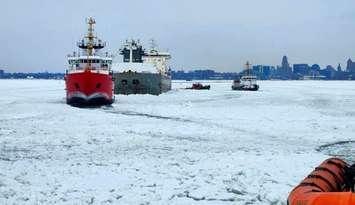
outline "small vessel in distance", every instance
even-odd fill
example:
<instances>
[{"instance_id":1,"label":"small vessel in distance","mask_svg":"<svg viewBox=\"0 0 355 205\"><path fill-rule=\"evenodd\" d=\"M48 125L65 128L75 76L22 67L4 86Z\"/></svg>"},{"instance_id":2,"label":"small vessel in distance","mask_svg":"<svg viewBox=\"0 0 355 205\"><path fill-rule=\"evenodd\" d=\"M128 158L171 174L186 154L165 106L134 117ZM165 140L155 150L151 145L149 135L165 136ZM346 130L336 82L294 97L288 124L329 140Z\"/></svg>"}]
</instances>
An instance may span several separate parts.
<instances>
[{"instance_id":1,"label":"small vessel in distance","mask_svg":"<svg viewBox=\"0 0 355 205\"><path fill-rule=\"evenodd\" d=\"M251 70L250 66L251 66L249 62L247 62L246 65L246 74L244 75L240 78L239 77L233 81L232 90L252 91L256 91L259 89L259 85L257 83L257 77L251 74Z\"/></svg>"},{"instance_id":2,"label":"small vessel in distance","mask_svg":"<svg viewBox=\"0 0 355 205\"><path fill-rule=\"evenodd\" d=\"M200 83L195 83L191 86L193 87L189 87L185 89L200 90L208 90L210 89L210 85L204 85Z\"/></svg>"},{"instance_id":3,"label":"small vessel in distance","mask_svg":"<svg viewBox=\"0 0 355 205\"><path fill-rule=\"evenodd\" d=\"M102 55L99 51L105 47L106 43L99 39L97 37L94 33L95 20L91 17L87 19L88 28L88 32L81 41L76 44L82 51L78 53L74 52L72 55L68 55L68 61L69 65L65 75L66 93L66 103L75 106L92 106L112 104L114 100L113 88L113 81L111 69L112 57L107 54Z\"/></svg>"},{"instance_id":4,"label":"small vessel in distance","mask_svg":"<svg viewBox=\"0 0 355 205\"><path fill-rule=\"evenodd\" d=\"M171 57L170 53L158 51L153 40L150 51L146 51L141 44L139 40L127 40L120 51L120 53L123 57L123 63L118 63L113 65L115 84L115 94L147 94L158 95L171 90L171 79L170 70L168 66L168 61Z\"/></svg>"}]
</instances>

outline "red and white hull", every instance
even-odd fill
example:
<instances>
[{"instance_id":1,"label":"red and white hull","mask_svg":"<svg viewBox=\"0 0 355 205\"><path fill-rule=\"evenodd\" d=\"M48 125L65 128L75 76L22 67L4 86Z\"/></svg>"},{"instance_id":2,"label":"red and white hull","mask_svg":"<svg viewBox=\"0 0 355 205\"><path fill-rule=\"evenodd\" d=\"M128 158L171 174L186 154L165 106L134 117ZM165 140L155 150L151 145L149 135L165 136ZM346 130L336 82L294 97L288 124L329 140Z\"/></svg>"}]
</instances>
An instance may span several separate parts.
<instances>
[{"instance_id":1,"label":"red and white hull","mask_svg":"<svg viewBox=\"0 0 355 205\"><path fill-rule=\"evenodd\" d=\"M98 71L87 69L88 70L66 74L65 78L66 88L66 98L67 104L78 106L105 105L112 104L114 100L114 96L113 92L114 86L112 76L108 71Z\"/></svg>"}]
</instances>

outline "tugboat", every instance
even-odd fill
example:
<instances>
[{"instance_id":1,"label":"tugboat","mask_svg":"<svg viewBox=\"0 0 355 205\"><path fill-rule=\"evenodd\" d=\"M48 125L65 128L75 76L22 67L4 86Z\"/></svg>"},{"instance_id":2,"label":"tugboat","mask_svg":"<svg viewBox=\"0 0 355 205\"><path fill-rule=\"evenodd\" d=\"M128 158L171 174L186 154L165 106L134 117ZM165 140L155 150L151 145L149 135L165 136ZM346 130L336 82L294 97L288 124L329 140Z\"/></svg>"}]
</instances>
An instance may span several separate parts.
<instances>
[{"instance_id":1,"label":"tugboat","mask_svg":"<svg viewBox=\"0 0 355 205\"><path fill-rule=\"evenodd\" d=\"M195 83L191 86L193 87L189 87L185 89L201 90L209 90L210 89L210 85L204 85L200 83Z\"/></svg>"},{"instance_id":2,"label":"tugboat","mask_svg":"<svg viewBox=\"0 0 355 205\"><path fill-rule=\"evenodd\" d=\"M126 42L120 50L120 54L123 56L123 63L118 63L113 65L115 84L115 93L128 95L131 94L147 94L158 95L171 90L171 79L170 70L168 65L168 61L171 57L170 53L159 51L156 46L154 40L151 41L151 47L149 51L145 50L139 40L127 40Z\"/></svg>"},{"instance_id":3,"label":"tugboat","mask_svg":"<svg viewBox=\"0 0 355 205\"><path fill-rule=\"evenodd\" d=\"M112 104L114 100L113 81L111 69L112 61L112 57L105 53L105 55L101 55L99 51L105 47L106 43L99 39L97 37L94 32L95 19L91 17L87 19L88 28L88 32L81 41L76 44L82 50L78 53L74 52L72 55L68 55L68 60L69 66L65 73L66 95L66 103L75 106L95 106Z\"/></svg>"},{"instance_id":4,"label":"tugboat","mask_svg":"<svg viewBox=\"0 0 355 205\"><path fill-rule=\"evenodd\" d=\"M246 64L246 75L243 75L240 79L239 77L233 81L232 90L252 91L257 91L259 88L259 86L256 81L257 79L257 77L251 74L251 69L250 67L251 65L248 61Z\"/></svg>"}]
</instances>

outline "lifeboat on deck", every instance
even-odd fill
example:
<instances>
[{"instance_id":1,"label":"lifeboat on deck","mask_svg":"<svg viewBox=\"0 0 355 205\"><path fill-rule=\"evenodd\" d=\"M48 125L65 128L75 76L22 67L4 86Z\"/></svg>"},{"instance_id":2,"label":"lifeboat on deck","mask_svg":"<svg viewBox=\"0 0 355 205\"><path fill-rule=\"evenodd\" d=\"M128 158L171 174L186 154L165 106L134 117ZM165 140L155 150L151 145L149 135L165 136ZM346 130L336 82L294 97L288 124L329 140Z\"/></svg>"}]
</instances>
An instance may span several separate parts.
<instances>
[{"instance_id":1,"label":"lifeboat on deck","mask_svg":"<svg viewBox=\"0 0 355 205\"><path fill-rule=\"evenodd\" d=\"M288 198L288 205L355 205L355 195L354 191L355 177L355 164L350 166L342 160L337 158L332 158L325 161L319 166L298 185L290 194Z\"/></svg>"}]
</instances>

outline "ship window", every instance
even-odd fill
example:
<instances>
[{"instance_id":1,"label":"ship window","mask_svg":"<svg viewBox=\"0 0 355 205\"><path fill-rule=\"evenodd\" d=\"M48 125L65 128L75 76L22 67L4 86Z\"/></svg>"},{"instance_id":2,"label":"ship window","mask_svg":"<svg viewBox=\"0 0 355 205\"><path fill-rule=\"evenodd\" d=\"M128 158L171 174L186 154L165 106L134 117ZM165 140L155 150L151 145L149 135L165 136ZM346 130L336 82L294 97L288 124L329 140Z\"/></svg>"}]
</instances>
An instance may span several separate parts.
<instances>
[{"instance_id":1,"label":"ship window","mask_svg":"<svg viewBox=\"0 0 355 205\"><path fill-rule=\"evenodd\" d=\"M87 60L85 59L82 61L85 63L87 63Z\"/></svg>"},{"instance_id":2,"label":"ship window","mask_svg":"<svg viewBox=\"0 0 355 205\"><path fill-rule=\"evenodd\" d=\"M133 79L132 83L135 85L138 85L139 84L139 80L137 79Z\"/></svg>"},{"instance_id":3,"label":"ship window","mask_svg":"<svg viewBox=\"0 0 355 205\"><path fill-rule=\"evenodd\" d=\"M123 85L127 85L128 81L126 80L122 80L121 83Z\"/></svg>"}]
</instances>

